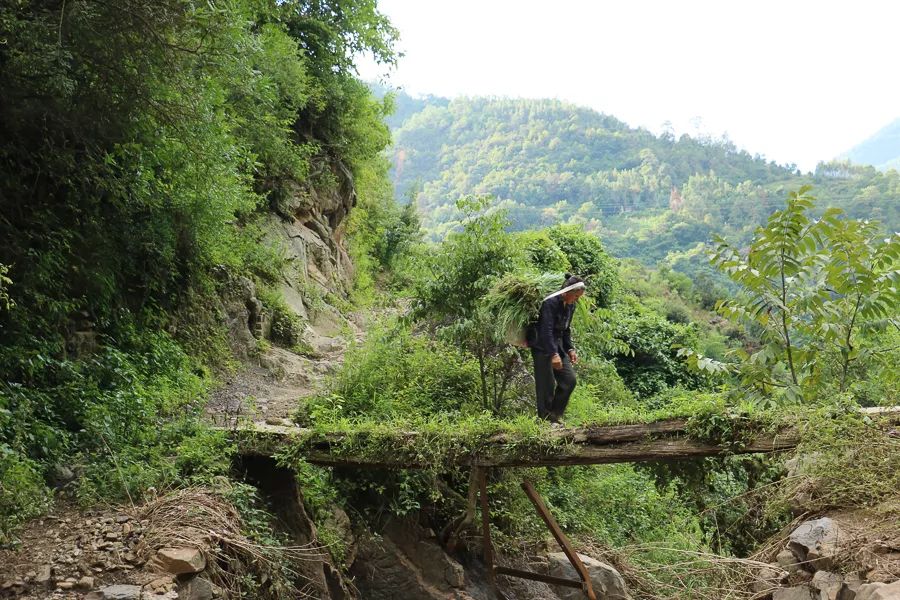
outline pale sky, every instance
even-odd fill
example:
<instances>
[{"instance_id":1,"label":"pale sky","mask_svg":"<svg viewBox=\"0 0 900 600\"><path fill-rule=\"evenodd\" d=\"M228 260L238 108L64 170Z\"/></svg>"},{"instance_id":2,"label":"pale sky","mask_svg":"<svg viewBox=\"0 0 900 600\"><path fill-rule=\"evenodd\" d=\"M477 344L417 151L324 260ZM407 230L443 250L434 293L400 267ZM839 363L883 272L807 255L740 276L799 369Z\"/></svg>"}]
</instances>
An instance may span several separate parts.
<instances>
[{"instance_id":1,"label":"pale sky","mask_svg":"<svg viewBox=\"0 0 900 600\"><path fill-rule=\"evenodd\" d=\"M796 163L803 171L846 150L900 116L900 47L900 2L886 1L650 0L589 1L585 0L378 0L380 10L391 18L401 35L399 48L405 55L392 73L365 61L359 68L362 78L379 79L415 95L429 93L442 96L481 95L561 99L592 108L659 133L664 122L671 120L677 133L698 131L716 136L726 133L737 146L782 163Z\"/></svg>"}]
</instances>

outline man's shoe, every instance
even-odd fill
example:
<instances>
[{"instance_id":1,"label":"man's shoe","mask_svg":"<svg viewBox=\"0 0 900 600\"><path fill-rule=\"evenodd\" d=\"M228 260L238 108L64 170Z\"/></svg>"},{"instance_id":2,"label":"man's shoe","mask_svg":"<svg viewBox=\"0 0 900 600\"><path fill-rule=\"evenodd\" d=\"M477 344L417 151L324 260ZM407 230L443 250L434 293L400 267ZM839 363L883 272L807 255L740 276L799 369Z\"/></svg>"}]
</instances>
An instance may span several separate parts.
<instances>
[{"instance_id":1,"label":"man's shoe","mask_svg":"<svg viewBox=\"0 0 900 600\"><path fill-rule=\"evenodd\" d=\"M553 423L558 425L562 427L566 426L565 422L562 418L561 416L554 414L556 413L551 413L549 417L549 420Z\"/></svg>"}]
</instances>

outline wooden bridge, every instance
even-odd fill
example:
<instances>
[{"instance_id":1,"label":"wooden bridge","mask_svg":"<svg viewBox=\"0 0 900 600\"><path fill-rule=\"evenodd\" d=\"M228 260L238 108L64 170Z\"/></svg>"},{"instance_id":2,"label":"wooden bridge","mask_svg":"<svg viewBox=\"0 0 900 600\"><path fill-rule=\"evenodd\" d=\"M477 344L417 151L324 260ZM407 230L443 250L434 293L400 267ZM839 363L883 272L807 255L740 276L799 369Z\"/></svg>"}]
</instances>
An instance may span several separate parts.
<instances>
[{"instance_id":1,"label":"wooden bridge","mask_svg":"<svg viewBox=\"0 0 900 600\"><path fill-rule=\"evenodd\" d=\"M395 432L390 440L378 439L382 452L353 451L367 446L367 433L320 433L297 427L262 424L249 424L230 429L240 454L272 457L283 451L317 465L337 467L399 469L466 467L471 468L468 519L474 518L476 493L480 504L484 562L488 578L499 600L507 600L495 581L498 576L525 578L555 585L580 589L588 600L596 600L597 596L587 571L575 550L530 482L522 481L522 488L578 574L578 581L497 565L492 544L487 484L488 472L494 468L602 464L687 459L727 454L770 453L795 448L801 439L799 430L791 425L754 433L752 428L733 439L716 443L691 438L687 419L669 419L654 422L624 425L590 426L552 430L535 445L510 433L498 433L481 440L472 448L460 448L441 457L441 465L410 449L434 442L434 437L413 431ZM900 422L900 407L860 409L863 414L885 429L885 435L900 436L900 432L890 428Z\"/></svg>"},{"instance_id":2,"label":"wooden bridge","mask_svg":"<svg viewBox=\"0 0 900 600\"><path fill-rule=\"evenodd\" d=\"M737 439L714 442L698 440L690 436L687 419L669 419L646 423L576 427L552 430L538 443L517 437L516 433L498 433L482 440L472 449L459 449L443 458L445 466L494 467L524 467L601 464L687 459L727 454L770 453L795 448L801 439L797 428L788 426L752 433L746 432ZM289 449L309 463L323 466L398 469L424 469L439 467L426 456L413 452L417 445L427 445L432 442L426 434L413 431L397 431L390 440L381 440L383 452L354 452L353 447L365 447L370 433L319 433L299 427L249 423L229 430L242 455L272 456ZM887 424L900 423L900 407L860 409L868 417L884 419Z\"/></svg>"}]
</instances>

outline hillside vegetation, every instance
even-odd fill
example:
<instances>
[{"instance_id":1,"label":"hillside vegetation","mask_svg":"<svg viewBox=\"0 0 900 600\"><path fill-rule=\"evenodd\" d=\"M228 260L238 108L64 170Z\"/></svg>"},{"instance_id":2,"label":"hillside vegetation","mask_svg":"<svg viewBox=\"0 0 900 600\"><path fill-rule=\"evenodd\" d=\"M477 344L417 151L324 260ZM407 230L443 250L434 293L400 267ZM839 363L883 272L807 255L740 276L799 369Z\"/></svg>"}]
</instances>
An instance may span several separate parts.
<instances>
[{"instance_id":1,"label":"hillside vegetation","mask_svg":"<svg viewBox=\"0 0 900 600\"><path fill-rule=\"evenodd\" d=\"M599 235L614 254L638 258L652 265L662 261L681 270L696 271L703 260L697 260L697 245L709 241L714 234L726 234L744 244L771 212L780 207L787 191L808 184L814 185L821 205L843 208L849 217L880 220L888 232L900 229L900 175L896 171L880 172L874 168L841 162L821 163L813 173L802 174L793 166L781 166L738 149L727 140L655 134L630 127L613 117L558 101L463 98L444 103L427 98L416 103L397 94L410 113L394 131L393 176L399 199L414 194L426 229L437 240L458 226L460 215L453 203L465 194L490 194L508 211L513 229L537 228L560 223L576 224Z\"/></svg>"},{"instance_id":2,"label":"hillside vegetation","mask_svg":"<svg viewBox=\"0 0 900 600\"><path fill-rule=\"evenodd\" d=\"M389 64L396 33L370 2L272 3L249 1L196 5L178 0L87 2L3 3L0 14L0 314L0 543L21 520L41 512L50 498L48 483L66 483L75 472L80 500L139 498L145 490L202 481L229 469L223 437L206 431L197 420L215 376L235 366L223 302L232 289L249 280L272 292L281 281L286 259L262 224L295 198L326 197L353 178L359 217L390 200L381 152L389 142L383 107L355 77L351 57L364 49Z\"/></svg>"},{"instance_id":3,"label":"hillside vegetation","mask_svg":"<svg viewBox=\"0 0 900 600\"><path fill-rule=\"evenodd\" d=\"M520 322L509 292L548 278L561 286L564 271L582 273L589 287L572 324L579 356L577 388L564 417L568 425L639 422L669 417L688 418L688 434L702 441L736 446L776 423L794 423L834 469L869 436L854 413L857 406L896 404L900 236L883 239L877 226L843 216L831 208L818 220L809 188L791 192L754 238L749 257L724 239L711 257L715 269L732 280L737 292L717 301L703 298L714 291L671 269L651 269L634 260L615 260L595 235L571 224L511 233L508 213L488 199L469 196L457 202L462 226L439 243L419 242L414 227L392 230L402 249L383 265L393 294L407 297L411 307L398 319L388 319L352 350L327 391L298 410L296 421L331 442L330 453L366 460L400 456L426 470L367 474L361 485L359 472L313 468L303 462L303 439L282 458L319 474L329 487L341 490L344 505L377 520L379 514L416 515L438 529L449 546L477 547L477 534L464 502L469 472L453 465L453 458L478 452L487 439L501 431L524 454L554 447L547 425L535 421L531 355L507 342L508 325ZM558 469L494 470L490 487L498 546L505 555L533 554L546 537L543 525L517 487L522 477L532 480L566 530L582 546L622 554L643 573L631 582L664 597L714 597L716 586L734 586L707 552L745 557L790 519L785 507L798 488L778 483L783 473L780 457L732 457L673 464L599 466ZM886 487L859 485L870 476L895 481L880 450L871 463L847 474L847 485L862 495L837 501L819 484L837 473L824 467L807 481L821 504L860 507L892 502L896 495ZM740 587L726 587L729 597L744 597Z\"/></svg>"}]
</instances>

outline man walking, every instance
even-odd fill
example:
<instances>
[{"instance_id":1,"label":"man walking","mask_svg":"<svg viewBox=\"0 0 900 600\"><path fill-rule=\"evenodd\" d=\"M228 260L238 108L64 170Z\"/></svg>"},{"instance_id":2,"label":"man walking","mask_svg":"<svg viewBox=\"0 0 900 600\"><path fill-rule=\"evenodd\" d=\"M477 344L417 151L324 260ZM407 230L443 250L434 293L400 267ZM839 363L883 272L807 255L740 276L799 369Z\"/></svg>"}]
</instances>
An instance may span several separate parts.
<instances>
[{"instance_id":1,"label":"man walking","mask_svg":"<svg viewBox=\"0 0 900 600\"><path fill-rule=\"evenodd\" d=\"M562 289L544 299L540 309L539 320L528 328L527 339L533 357L536 392L537 413L539 418L559 423L576 385L576 376L572 365L577 363L577 354L572 343L570 327L576 301L584 294L585 285L582 279L567 274Z\"/></svg>"}]
</instances>

